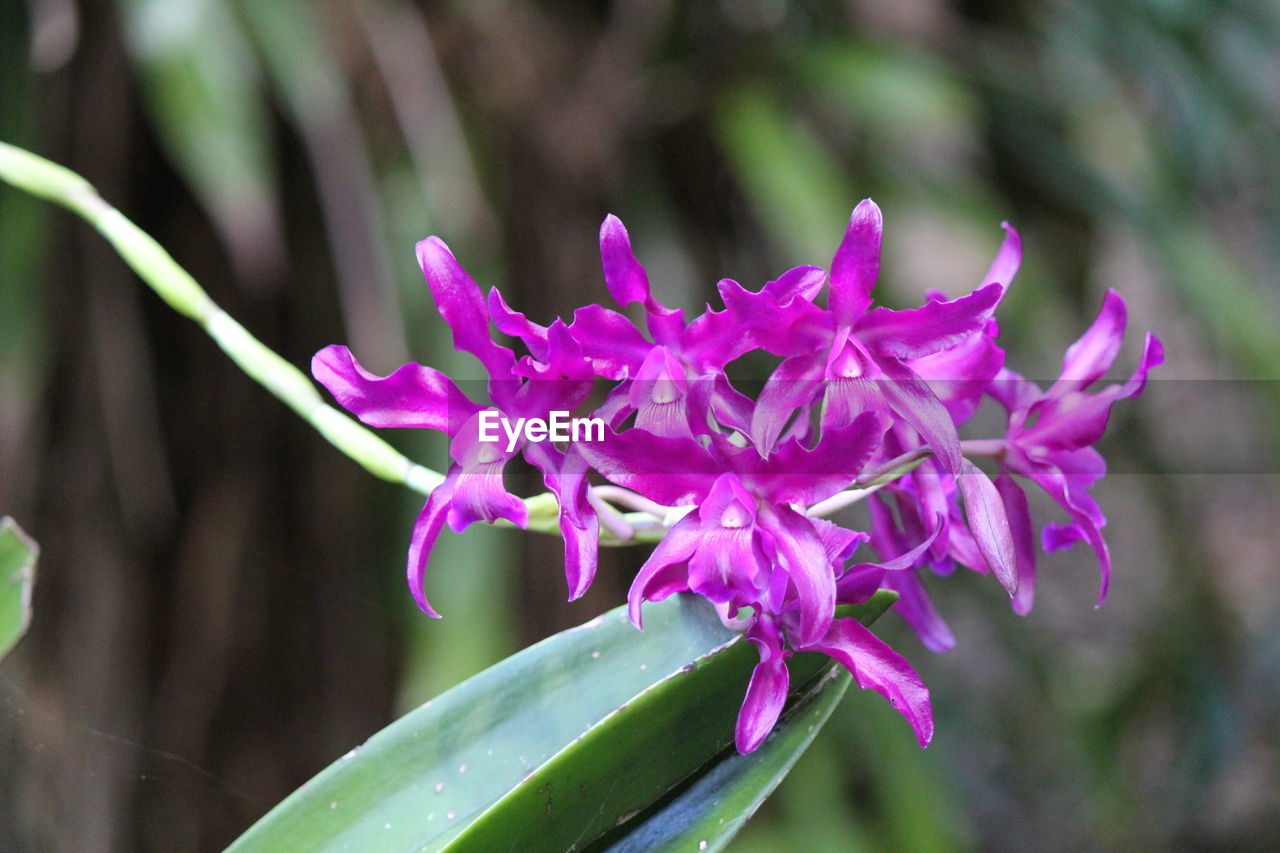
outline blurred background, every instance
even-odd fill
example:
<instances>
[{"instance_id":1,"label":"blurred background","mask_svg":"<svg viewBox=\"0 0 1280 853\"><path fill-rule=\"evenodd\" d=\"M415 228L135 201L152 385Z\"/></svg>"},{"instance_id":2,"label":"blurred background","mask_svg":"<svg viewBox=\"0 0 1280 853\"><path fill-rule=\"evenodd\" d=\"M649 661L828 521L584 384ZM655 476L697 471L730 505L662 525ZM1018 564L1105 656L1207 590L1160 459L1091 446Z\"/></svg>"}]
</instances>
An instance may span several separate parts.
<instances>
[{"instance_id":1,"label":"blurred background","mask_svg":"<svg viewBox=\"0 0 1280 853\"><path fill-rule=\"evenodd\" d=\"M827 265L852 205L873 195L887 218L880 299L902 307L931 287L956 295L977 285L1009 219L1023 232L1027 261L1000 314L1011 367L1049 379L1112 285L1130 302L1131 330L1117 373L1128 374L1146 329L1159 331L1171 356L1143 399L1118 409L1103 447L1114 473L1099 488L1116 565L1109 601L1095 611L1096 562L1080 547L1043 559L1037 610L1019 619L990 580L963 574L930 587L960 646L936 657L892 617L878 629L920 669L932 689L939 733L925 752L879 697L852 694L735 850L1276 849L1280 842L1280 501L1280 384L1280 3L1195 0L1040 2L661 0L413 3L406 0L6 0L0 4L0 137L75 168L174 254L234 317L300 367L323 345L344 341L380 373L411 358L474 376L454 355L413 260L414 241L438 233L475 277L541 322L604 296L595 233L605 212L621 215L664 300L695 309L724 275L754 287L794 264ZM403 558L418 499L359 470L236 369L205 336L138 283L101 238L68 213L0 188L0 506L44 545L32 631L0 668L0 851L216 851L311 775L408 708L519 648L619 604L645 549L607 551L591 594L566 604L558 540L484 529L441 540L428 584L443 621L421 617L403 586ZM408 431L390 439L430 466L445 467L443 445Z\"/></svg>"}]
</instances>

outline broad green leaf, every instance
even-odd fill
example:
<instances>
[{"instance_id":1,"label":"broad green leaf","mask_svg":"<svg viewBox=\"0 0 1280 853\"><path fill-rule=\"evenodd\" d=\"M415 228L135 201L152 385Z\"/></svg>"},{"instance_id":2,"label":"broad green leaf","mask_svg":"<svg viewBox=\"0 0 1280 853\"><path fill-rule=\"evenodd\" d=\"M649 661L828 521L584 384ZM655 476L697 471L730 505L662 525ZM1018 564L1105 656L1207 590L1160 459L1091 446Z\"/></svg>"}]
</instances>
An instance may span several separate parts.
<instances>
[{"instance_id":1,"label":"broad green leaf","mask_svg":"<svg viewBox=\"0 0 1280 853\"><path fill-rule=\"evenodd\" d=\"M251 851L564 849L585 844L647 809L731 748L733 725L755 658L755 650L721 625L713 610L699 599L678 596L646 609L646 631L635 632L621 608L528 648L415 710L336 762L272 811L230 848L235 853ZM802 689L831 668L827 658L810 653L792 659L793 684ZM891 604L892 596L871 601L857 614L867 623Z\"/></svg>"},{"instance_id":2,"label":"broad green leaf","mask_svg":"<svg viewBox=\"0 0 1280 853\"><path fill-rule=\"evenodd\" d=\"M567 746L486 811L449 844L447 851L530 850L570 850L579 848L646 809L732 746L736 718L752 671L758 659L757 651L738 636L733 641L704 655L677 672L653 684ZM792 685L803 687L835 666L827 656L812 653L796 655L789 663ZM895 596L887 593L861 609L867 622L887 608Z\"/></svg>"},{"instance_id":3,"label":"broad green leaf","mask_svg":"<svg viewBox=\"0 0 1280 853\"><path fill-rule=\"evenodd\" d=\"M37 544L25 534L13 519L6 517L0 519L0 659L4 658L26 631L31 617L31 600L35 579L35 569L39 550Z\"/></svg>"},{"instance_id":4,"label":"broad green leaf","mask_svg":"<svg viewBox=\"0 0 1280 853\"><path fill-rule=\"evenodd\" d=\"M702 602L680 596L646 609L646 631L635 631L621 608L529 647L409 713L322 772L267 815L231 847L233 851L395 850L436 849L479 813L578 736L656 681L678 671L692 660L735 638Z\"/></svg>"},{"instance_id":5,"label":"broad green leaf","mask_svg":"<svg viewBox=\"0 0 1280 853\"><path fill-rule=\"evenodd\" d=\"M844 695L852 679L846 671L832 668L822 675L794 701L769 739L754 752L743 756L730 747L718 762L698 774L693 782L646 815L621 826L615 841L613 833L593 848L612 853L640 853L657 850L713 851L723 849L780 783L816 736Z\"/></svg>"},{"instance_id":6,"label":"broad green leaf","mask_svg":"<svg viewBox=\"0 0 1280 853\"><path fill-rule=\"evenodd\" d=\"M692 781L644 813L595 842L589 849L619 853L659 850L719 850L724 848L781 782L821 730L845 694L852 679L848 672L829 665L793 698L773 733L755 752L743 756L730 747L714 763L700 769ZM839 616L850 616L870 625L896 601L896 594L882 592L864 604L840 609Z\"/></svg>"}]
</instances>

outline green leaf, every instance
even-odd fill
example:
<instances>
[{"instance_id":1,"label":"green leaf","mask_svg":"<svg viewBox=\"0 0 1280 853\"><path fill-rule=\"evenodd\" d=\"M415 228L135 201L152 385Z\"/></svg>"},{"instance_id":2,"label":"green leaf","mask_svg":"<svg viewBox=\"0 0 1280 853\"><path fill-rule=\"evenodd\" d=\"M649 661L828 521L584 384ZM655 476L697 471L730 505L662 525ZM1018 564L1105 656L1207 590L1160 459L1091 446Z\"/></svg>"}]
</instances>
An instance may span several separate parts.
<instances>
[{"instance_id":1,"label":"green leaf","mask_svg":"<svg viewBox=\"0 0 1280 853\"><path fill-rule=\"evenodd\" d=\"M754 752L743 756L730 747L717 762L698 774L691 783L647 814L623 825L615 839L612 834L594 849L616 853L641 853L656 850L722 850L779 784L814 739L844 695L853 678L845 670L830 668L795 699L768 740Z\"/></svg>"},{"instance_id":2,"label":"green leaf","mask_svg":"<svg viewBox=\"0 0 1280 853\"><path fill-rule=\"evenodd\" d=\"M468 826L446 849L450 851L527 850L572 850L632 819L732 747L734 727L750 675L758 659L757 651L738 636L732 642L705 654L673 675L653 684L554 756ZM825 654L796 654L788 664L793 689L825 677L835 666ZM874 621L897 597L887 592L854 610L866 622Z\"/></svg>"},{"instance_id":3,"label":"green leaf","mask_svg":"<svg viewBox=\"0 0 1280 853\"><path fill-rule=\"evenodd\" d=\"M35 578L35 569L39 551L37 544L23 532L14 520L4 516L0 521L0 661L4 658L26 632L31 618L31 601Z\"/></svg>"},{"instance_id":4,"label":"green leaf","mask_svg":"<svg viewBox=\"0 0 1280 853\"><path fill-rule=\"evenodd\" d=\"M235 17L225 4L208 0L126 0L121 5L128 37L128 46L139 71L145 106L167 156L188 182L242 270L279 262L284 251L280 215L275 198L277 184L268 103L256 58Z\"/></svg>"},{"instance_id":5,"label":"green leaf","mask_svg":"<svg viewBox=\"0 0 1280 853\"><path fill-rule=\"evenodd\" d=\"M567 744L658 679L677 671L691 660L735 638L701 602L678 597L646 610L647 631L637 633L621 608L527 648L409 713L318 775L260 821L231 848L235 851L398 850L439 847L476 815Z\"/></svg>"},{"instance_id":6,"label":"green leaf","mask_svg":"<svg viewBox=\"0 0 1280 853\"><path fill-rule=\"evenodd\" d=\"M733 724L755 661L755 650L721 625L713 610L698 598L679 596L646 608L646 631L635 632L622 608L548 639L504 661L415 710L333 764L272 811L230 848L235 853L263 850L560 850L582 845L632 819L732 749ZM808 653L792 659L793 682L802 692L832 667L826 657ZM756 793L737 794L755 807L787 769L782 759L771 783L752 776ZM856 615L868 623L893 602L891 593L865 604ZM774 750L791 739L780 733L762 749Z\"/></svg>"}]
</instances>

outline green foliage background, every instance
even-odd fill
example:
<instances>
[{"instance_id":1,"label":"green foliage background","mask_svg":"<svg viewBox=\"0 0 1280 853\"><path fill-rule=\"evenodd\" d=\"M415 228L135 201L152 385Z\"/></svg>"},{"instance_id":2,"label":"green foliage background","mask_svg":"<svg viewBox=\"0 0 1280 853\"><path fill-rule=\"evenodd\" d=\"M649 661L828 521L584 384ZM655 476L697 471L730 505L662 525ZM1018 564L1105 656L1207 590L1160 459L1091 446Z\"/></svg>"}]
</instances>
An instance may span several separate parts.
<instances>
[{"instance_id":1,"label":"green foliage background","mask_svg":"<svg viewBox=\"0 0 1280 853\"><path fill-rule=\"evenodd\" d=\"M1280 7L1274 2L786 2L409 2L405 0L36 0L0 4L0 137L67 163L170 249L235 317L300 366L325 343L348 342L371 367L387 371L410 357L474 378L473 366L454 359L413 262L412 242L439 233L477 278L541 321L603 296L594 237L604 212L622 216L664 299L693 309L724 275L754 286L796 263L826 264L852 204L870 194L887 217L882 299L904 305L932 287L957 295L978 281L1008 219L1022 230L1028 259L1000 317L1014 367L1046 379L1112 285L1130 301L1132 364L1141 330L1158 330L1172 356L1142 401L1118 413L1104 448L1114 473L1101 488L1117 569L1107 606L1095 612L1096 566L1078 549L1045 558L1036 612L1014 617L995 585L962 575L930 587L961 640L956 652L933 657L892 618L878 625L932 685L939 734L925 753L877 698L851 693L792 775L736 842L736 850L1253 848L1280 844L1280 658L1276 449L1280 367ZM144 291L86 225L14 192L0 191L0 508L44 546L31 633L0 667L0 850L218 850L297 785L401 712L519 648L618 604L643 551L607 552L591 595L565 604L557 541L481 529L443 540L428 583L444 621L422 619L403 590L402 564L414 499L359 472L232 367L203 336ZM436 468L445 464L440 442L407 433L396 444Z\"/></svg>"}]
</instances>

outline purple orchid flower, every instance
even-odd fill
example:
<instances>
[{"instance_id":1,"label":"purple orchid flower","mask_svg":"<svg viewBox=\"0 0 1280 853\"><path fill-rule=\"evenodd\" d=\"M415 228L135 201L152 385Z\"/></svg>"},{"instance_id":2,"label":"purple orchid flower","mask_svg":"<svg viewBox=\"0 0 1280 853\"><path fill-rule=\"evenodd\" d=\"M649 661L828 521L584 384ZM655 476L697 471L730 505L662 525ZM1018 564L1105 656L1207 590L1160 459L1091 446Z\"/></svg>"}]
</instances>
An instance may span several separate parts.
<instances>
[{"instance_id":1,"label":"purple orchid flower","mask_svg":"<svg viewBox=\"0 0 1280 853\"><path fill-rule=\"evenodd\" d=\"M409 586L422 609L435 616L422 587L432 545L445 524L458 531L477 521L528 523L527 505L504 487L505 465L518 456L535 466L558 501L570 598L582 596L594 577L601 516L624 541L631 529L609 500L635 508L666 532L632 583L628 596L629 617L640 628L643 604L681 591L701 595L760 652L734 732L739 751L755 750L776 723L790 692L787 660L798 651L822 651L849 669L861 687L879 691L906 717L923 747L934 732L928 690L906 660L836 607L865 601L880 588L899 593L893 608L934 652L954 648L955 636L929 599L921 574L947 576L959 565L997 577L1020 614L1032 608L1035 580L1034 527L1016 474L1034 481L1068 512L1072 523L1046 525L1041 536L1046 551L1086 540L1098 554L1105 596L1111 561L1100 532L1106 520L1087 490L1106 470L1093 445L1104 431L1112 403L1141 392L1149 372L1164 358L1159 341L1150 335L1138 369L1127 382L1089 392L1117 356L1125 325L1124 303L1109 292L1098 320L1067 352L1061 377L1045 391L1007 369L993 313L1020 266L1021 241L1011 226L981 287L955 300L930 292L921 308L897 311L871 305L880 261L881 213L869 199L856 206L828 274L816 267L796 267L754 292L727 278L718 283L725 310L707 309L693 320L658 302L621 221L609 215L599 230L605 284L618 305L644 314L644 331L620 312L592 304L544 327L509 306L495 287L484 297L441 240L430 238L417 245L424 275L458 349L475 355L488 373L487 401L475 402L439 371L411 363L382 378L365 370L345 347L327 347L313 359L313 374L342 404L371 426L433 428L449 435L451 465L415 524L408 564ZM596 413L609 427L602 440L553 441L513 435L506 444L485 439L486 419L544 418L581 407L600 378L612 384ZM782 358L755 401L740 393L725 376L726 365L755 348ZM1009 414L1004 438L961 443L958 432L989 395ZM849 530L817 516L865 498L871 514L868 532ZM1001 468L994 481L965 456L994 456ZM524 344L524 356L495 341L489 325ZM862 544L875 548L879 561L853 562ZM587 482L591 471L610 483L597 489ZM829 283L826 308L813 301Z\"/></svg>"},{"instance_id":2,"label":"purple orchid flower","mask_svg":"<svg viewBox=\"0 0 1280 853\"><path fill-rule=\"evenodd\" d=\"M906 525L916 522L912 535L895 521L889 502L879 494L868 502L872 527L871 537L886 561L904 565L900 571L880 572L879 585L900 595L892 608L917 634L926 648L936 653L944 653L954 648L956 643L953 631L934 606L920 577L920 564L927 561L927 551L942 530L941 524L934 524L932 533L922 541L919 536L924 527L910 515L914 505L904 500L896 503ZM859 572L875 572L875 568L856 568L850 571L848 583L856 582ZM932 567L937 574L948 573L940 566L949 566L946 562L935 562ZM924 545L910 545L913 540Z\"/></svg>"},{"instance_id":3,"label":"purple orchid flower","mask_svg":"<svg viewBox=\"0 0 1280 853\"><path fill-rule=\"evenodd\" d=\"M621 307L639 303L643 308L648 338L624 315L594 304L576 310L569 330L599 376L620 382L598 413L615 428L634 412L636 427L661 435L687 435L706 430L706 412L711 412L722 423L736 426L736 415L748 402L724 380L724 366L755 346L726 311L716 311L708 305L703 313L686 324L682 310L664 307L652 294L648 274L635 256L626 227L616 216L608 215L600 227L600 250L605 281L609 292ZM820 270L801 268L783 286L797 279L822 274Z\"/></svg>"},{"instance_id":4,"label":"purple orchid flower","mask_svg":"<svg viewBox=\"0 0 1280 853\"><path fill-rule=\"evenodd\" d=\"M943 491L947 481L959 484L978 551L977 569L990 569L1013 596L1018 580L1010 526L994 485L981 471L963 459L956 424L972 416L987 385L1003 365L1003 353L993 341L997 328L990 317L1020 265L1021 245L1017 232L1005 223L1006 238L981 287L966 296L950 301L934 296L921 308L904 311L871 308L871 292L878 274L882 224L880 210L868 199L856 207L832 263L828 309L817 308L804 293L789 294L785 300L764 292L753 294L731 284L720 288L731 315L739 318L762 347L785 358L763 389L750 429L759 446L768 446L786 427L796 411L821 396L823 426L838 425L868 408L892 416L906 446L928 445L936 459L917 475L929 519L948 519ZM939 555L950 547L950 532L945 528L933 547Z\"/></svg>"},{"instance_id":5,"label":"purple orchid flower","mask_svg":"<svg viewBox=\"0 0 1280 853\"><path fill-rule=\"evenodd\" d=\"M365 370L345 347L331 345L313 357L312 373L344 407L371 426L419 427L444 431L450 438L451 465L442 484L431 493L413 529L407 571L409 586L419 607L431 616L439 617L426 598L423 582L431 551L445 523L458 533L476 521L504 519L523 529L529 517L524 502L506 490L503 479L504 466L519 453L542 472L545 484L560 502L560 527L566 546L566 574L571 600L584 594L594 577L599 523L587 499L587 466L574 446L562 451L550 442L527 442L522 436L514 446L482 439L482 414L490 411L511 421L546 416L554 410L573 411L590 394L592 375L587 361L561 322L544 331L537 350L546 363L518 362L513 351L494 342L489 331L490 316L480 290L442 241L434 237L417 244L418 259L440 313L450 327L456 348L474 354L489 374L488 390L493 406L475 404L439 371L412 362L383 378Z\"/></svg>"},{"instance_id":6,"label":"purple orchid flower","mask_svg":"<svg viewBox=\"0 0 1280 853\"><path fill-rule=\"evenodd\" d=\"M1105 599L1110 582L1111 558L1101 531L1107 520L1087 490L1107 471L1104 459L1092 446L1102 437L1114 402L1139 395L1144 388L1150 371L1164 362L1163 346L1157 337L1148 333L1138 367L1128 381L1091 393L1086 390L1112 366L1121 346L1127 320L1126 304L1115 291L1108 290L1096 321L1067 351L1060 376L1047 391L1007 369L1001 371L988 392L1009 412L1002 465L1005 471L995 483L1015 534L1020 590L1014 604L1025 613L1032 605L1035 570L1033 529L1024 492L1008 473L1022 475L1035 483L1072 517L1070 525L1049 524L1043 529L1042 542L1047 553L1084 540L1094 549L1100 568L1099 606Z\"/></svg>"},{"instance_id":7,"label":"purple orchid flower","mask_svg":"<svg viewBox=\"0 0 1280 853\"><path fill-rule=\"evenodd\" d=\"M1016 231L1006 224L1006 238L981 287L961 299L930 301L920 308L904 311L870 307L880 261L882 218L879 208L868 198L856 207L832 262L827 310L821 309L802 294L751 293L731 283L722 283L721 293L730 314L749 330L759 347L786 358L764 387L751 432L761 447L773 443L797 409L822 395L824 424L838 424L869 407L884 410L909 423L933 449L949 474L958 475L962 468L958 434L947 407L906 361L923 359L962 343L983 329L1021 263L1021 243Z\"/></svg>"},{"instance_id":8,"label":"purple orchid flower","mask_svg":"<svg viewBox=\"0 0 1280 853\"><path fill-rule=\"evenodd\" d=\"M582 450L592 466L612 481L667 506L696 505L666 534L639 572L628 595L630 619L641 628L643 601L659 601L680 590L701 594L728 615L749 607L747 639L758 646L761 655L738 720L735 743L743 753L755 749L773 727L786 699L789 683L784 661L795 651L822 651L848 667L860 685L886 694L910 722L923 746L932 734L927 690L907 662L853 619L835 619L835 605L865 600L877 587L867 584L838 586L839 563L865 535L842 530L820 519L811 519L796 509L829 498L854 481L878 447L886 425L880 414L866 411L845 426L824 430L820 441L809 450L793 437L781 442L767 455L715 435L707 446L691 437L662 436L632 428Z\"/></svg>"}]
</instances>

